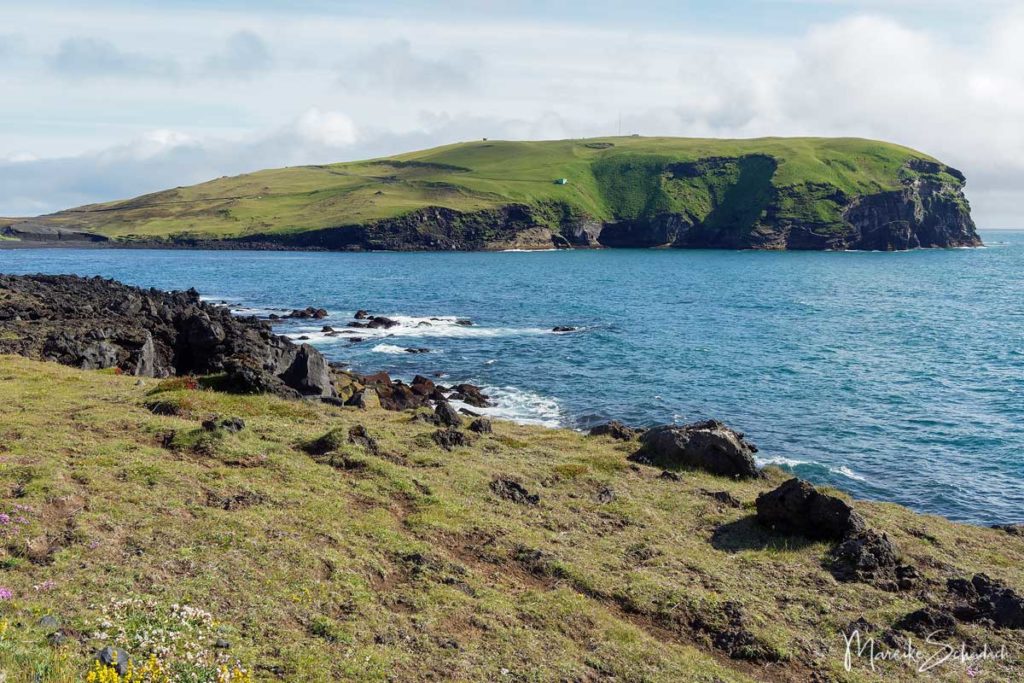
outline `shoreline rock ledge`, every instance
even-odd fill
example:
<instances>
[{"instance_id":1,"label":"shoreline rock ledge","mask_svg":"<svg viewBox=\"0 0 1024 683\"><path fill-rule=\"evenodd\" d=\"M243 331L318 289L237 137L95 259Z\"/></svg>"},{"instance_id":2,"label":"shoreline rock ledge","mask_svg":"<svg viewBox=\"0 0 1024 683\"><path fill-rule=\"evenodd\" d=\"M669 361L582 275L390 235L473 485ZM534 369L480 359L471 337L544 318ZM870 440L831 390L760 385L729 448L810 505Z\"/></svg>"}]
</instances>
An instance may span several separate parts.
<instances>
[{"instance_id":1,"label":"shoreline rock ledge","mask_svg":"<svg viewBox=\"0 0 1024 683\"><path fill-rule=\"evenodd\" d=\"M288 397L335 397L328 362L317 350L306 344L298 345L272 332L268 324L253 317L236 317L228 308L204 303L196 290L171 292L133 287L112 280L64 275L0 275L0 353L52 361L84 369L115 369L126 374L151 377L223 374L230 390L251 393L273 393Z\"/></svg>"}]
</instances>

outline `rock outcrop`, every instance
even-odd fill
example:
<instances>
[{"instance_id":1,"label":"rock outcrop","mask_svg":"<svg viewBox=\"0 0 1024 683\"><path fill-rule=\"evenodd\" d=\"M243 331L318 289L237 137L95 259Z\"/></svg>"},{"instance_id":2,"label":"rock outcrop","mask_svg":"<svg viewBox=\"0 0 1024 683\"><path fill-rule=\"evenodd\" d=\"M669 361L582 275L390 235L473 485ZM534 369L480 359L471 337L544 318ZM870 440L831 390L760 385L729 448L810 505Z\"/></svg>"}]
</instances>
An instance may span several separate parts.
<instances>
[{"instance_id":1,"label":"rock outcrop","mask_svg":"<svg viewBox=\"0 0 1024 683\"><path fill-rule=\"evenodd\" d=\"M630 458L634 461L669 468L691 468L704 470L714 474L739 478L753 478L761 476L753 457L757 450L755 446L744 439L742 434L715 420L710 420L682 426L664 425L652 428L641 437L642 448Z\"/></svg>"},{"instance_id":2,"label":"rock outcrop","mask_svg":"<svg viewBox=\"0 0 1024 683\"><path fill-rule=\"evenodd\" d=\"M757 519L764 526L787 533L798 533L809 538L838 540L866 529L866 522L849 504L837 497L822 493L809 483L793 477L772 491L761 494L756 498Z\"/></svg>"},{"instance_id":3,"label":"rock outcrop","mask_svg":"<svg viewBox=\"0 0 1024 683\"><path fill-rule=\"evenodd\" d=\"M0 276L0 352L59 362L84 369L113 369L128 374L153 377L224 374L226 386L236 391L280 394L286 396L329 397L335 395L327 362L319 352L307 345L297 346L285 338L273 334L267 324L256 319L236 317L227 308L204 303L196 291L170 292L132 287L111 280L70 276L4 276Z\"/></svg>"}]
</instances>

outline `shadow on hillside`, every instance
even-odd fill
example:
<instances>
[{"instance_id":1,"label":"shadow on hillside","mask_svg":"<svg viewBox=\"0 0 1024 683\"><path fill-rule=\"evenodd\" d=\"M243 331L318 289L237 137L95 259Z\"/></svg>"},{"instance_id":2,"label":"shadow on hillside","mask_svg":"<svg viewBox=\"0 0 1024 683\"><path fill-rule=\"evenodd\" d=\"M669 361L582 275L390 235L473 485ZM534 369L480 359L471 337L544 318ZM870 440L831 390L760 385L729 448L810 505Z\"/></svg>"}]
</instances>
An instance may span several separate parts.
<instances>
[{"instance_id":1,"label":"shadow on hillside","mask_svg":"<svg viewBox=\"0 0 1024 683\"><path fill-rule=\"evenodd\" d=\"M716 549L732 553L748 550L787 551L800 550L816 543L804 537L782 534L766 529L757 522L754 514L735 521L724 524L718 527L712 535L711 544Z\"/></svg>"}]
</instances>

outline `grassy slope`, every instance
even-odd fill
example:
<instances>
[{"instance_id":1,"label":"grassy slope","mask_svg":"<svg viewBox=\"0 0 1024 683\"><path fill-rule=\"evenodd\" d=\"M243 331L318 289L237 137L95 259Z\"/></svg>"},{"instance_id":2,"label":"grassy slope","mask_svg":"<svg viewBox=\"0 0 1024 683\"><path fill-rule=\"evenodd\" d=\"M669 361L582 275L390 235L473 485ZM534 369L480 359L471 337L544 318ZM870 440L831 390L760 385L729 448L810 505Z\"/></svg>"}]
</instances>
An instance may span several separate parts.
<instances>
[{"instance_id":1,"label":"grassy slope","mask_svg":"<svg viewBox=\"0 0 1024 683\"><path fill-rule=\"evenodd\" d=\"M425 206L440 206L460 210L490 208L512 203L540 204L559 201L598 219L630 214L621 207L647 203L632 194L649 184L650 161L690 161L706 157L763 154L777 158L780 165L772 181L776 187L825 182L849 194L864 193L896 188L899 168L908 158L930 158L920 153L894 144L849 138L771 138L740 140L620 137L600 139L529 142L492 141L461 143L379 160L268 170L147 195L127 201L89 206L55 215L50 220L59 225L92 229L113 236L163 237L182 233L210 237L297 231L357 223L400 215ZM618 184L601 178L601 167L617 172L627 167L634 172ZM669 200L673 208L693 208L679 197ZM569 185L554 185L554 178L568 177ZM417 163L396 166L390 160Z\"/></svg>"},{"instance_id":2,"label":"grassy slope","mask_svg":"<svg viewBox=\"0 0 1024 683\"><path fill-rule=\"evenodd\" d=\"M0 668L10 681L75 680L92 650L117 638L91 639L96 630L123 631L125 647L154 625L184 632L173 651L194 646L202 662L210 654L210 639L221 635L233 644L228 652L264 680L274 670L288 680L591 680L607 676L626 681L809 680L808 663L849 681L880 680L864 672L843 673L840 628L859 616L885 626L921 604L912 596L885 593L862 584L838 584L820 565L827 546L772 536L752 524L752 500L768 483L739 483L690 472L679 483L657 478L657 470L627 465L629 445L570 432L497 423L495 433L450 454L432 445L429 425L410 422L410 415L179 389L159 392L158 383L0 356L0 505L28 522L8 535L0 579L15 595L0 610L10 625L0 640ZM916 515L895 505L859 503L872 525L886 531L932 578L983 570L1018 587L1024 584L1024 541L996 532ZM714 619L727 599L741 602L754 635L788 663L767 668L727 659L697 633L672 627L674 615L697 611ZM376 458L353 446L343 448L347 469L317 463L295 447L300 442L360 422L390 456ZM496 498L487 487L495 474L516 476L542 500L535 508ZM200 439L199 420L211 414L242 416L249 426L239 434ZM81 640L50 649L36 623L43 614L56 614ZM172 613L171 604L197 605L213 614L215 625L189 631ZM154 416L141 404L157 398L188 410L184 417ZM969 629L982 643L1006 642L1019 655L1022 637ZM723 508L700 490L727 490L744 502L744 509ZM984 665L994 681L1020 677L1024 670ZM885 664L885 680L916 679L904 665ZM601 505L595 495L603 485L615 490L615 501ZM524 561L524 549L543 551L542 562ZM112 600L140 599L136 606L112 606ZM171 430L179 449L161 445ZM104 610L116 614L102 627Z\"/></svg>"}]
</instances>

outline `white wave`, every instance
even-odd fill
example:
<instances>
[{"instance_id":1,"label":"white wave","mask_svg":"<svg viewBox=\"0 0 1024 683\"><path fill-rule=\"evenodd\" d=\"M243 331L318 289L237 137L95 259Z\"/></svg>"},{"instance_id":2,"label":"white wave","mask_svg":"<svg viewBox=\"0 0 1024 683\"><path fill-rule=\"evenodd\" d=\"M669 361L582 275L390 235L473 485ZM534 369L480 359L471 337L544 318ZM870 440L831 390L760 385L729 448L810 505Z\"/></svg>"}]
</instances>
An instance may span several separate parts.
<instances>
[{"instance_id":1,"label":"white wave","mask_svg":"<svg viewBox=\"0 0 1024 683\"><path fill-rule=\"evenodd\" d=\"M859 482L866 482L869 480L862 475L853 471L845 465L833 468L829 468L831 472L836 473Z\"/></svg>"},{"instance_id":2,"label":"white wave","mask_svg":"<svg viewBox=\"0 0 1024 683\"><path fill-rule=\"evenodd\" d=\"M508 249L500 250L504 253L528 253L545 252L549 252L560 251L556 248L545 248L543 249Z\"/></svg>"},{"instance_id":3,"label":"white wave","mask_svg":"<svg viewBox=\"0 0 1024 683\"><path fill-rule=\"evenodd\" d=\"M492 418L506 420L520 424L536 425L554 428L564 425L564 416L560 406L556 400L534 393L507 386L505 387L481 387L481 391L496 405L492 407L480 408L468 405L460 401L450 401L456 409L463 408Z\"/></svg>"},{"instance_id":4,"label":"white wave","mask_svg":"<svg viewBox=\"0 0 1024 683\"><path fill-rule=\"evenodd\" d=\"M422 338L482 338L550 334L552 330L543 328L487 327L461 324L457 321L465 319L454 316L423 316L383 315L400 324L387 328L372 328L348 327L347 323L329 319L318 321L316 327L308 325L290 329L285 335L293 339L298 336L308 336L312 342L337 340L349 336L369 338L409 337ZM320 330L326 325L332 327L339 335L328 336Z\"/></svg>"},{"instance_id":5,"label":"white wave","mask_svg":"<svg viewBox=\"0 0 1024 683\"><path fill-rule=\"evenodd\" d=\"M774 465L779 465L792 468L802 465L812 464L810 462L806 461L778 456L772 456L767 458L757 457L756 462L757 466Z\"/></svg>"},{"instance_id":6,"label":"white wave","mask_svg":"<svg viewBox=\"0 0 1024 683\"><path fill-rule=\"evenodd\" d=\"M391 354L403 354L407 353L404 347L388 344L378 344L371 349L373 352Z\"/></svg>"}]
</instances>

